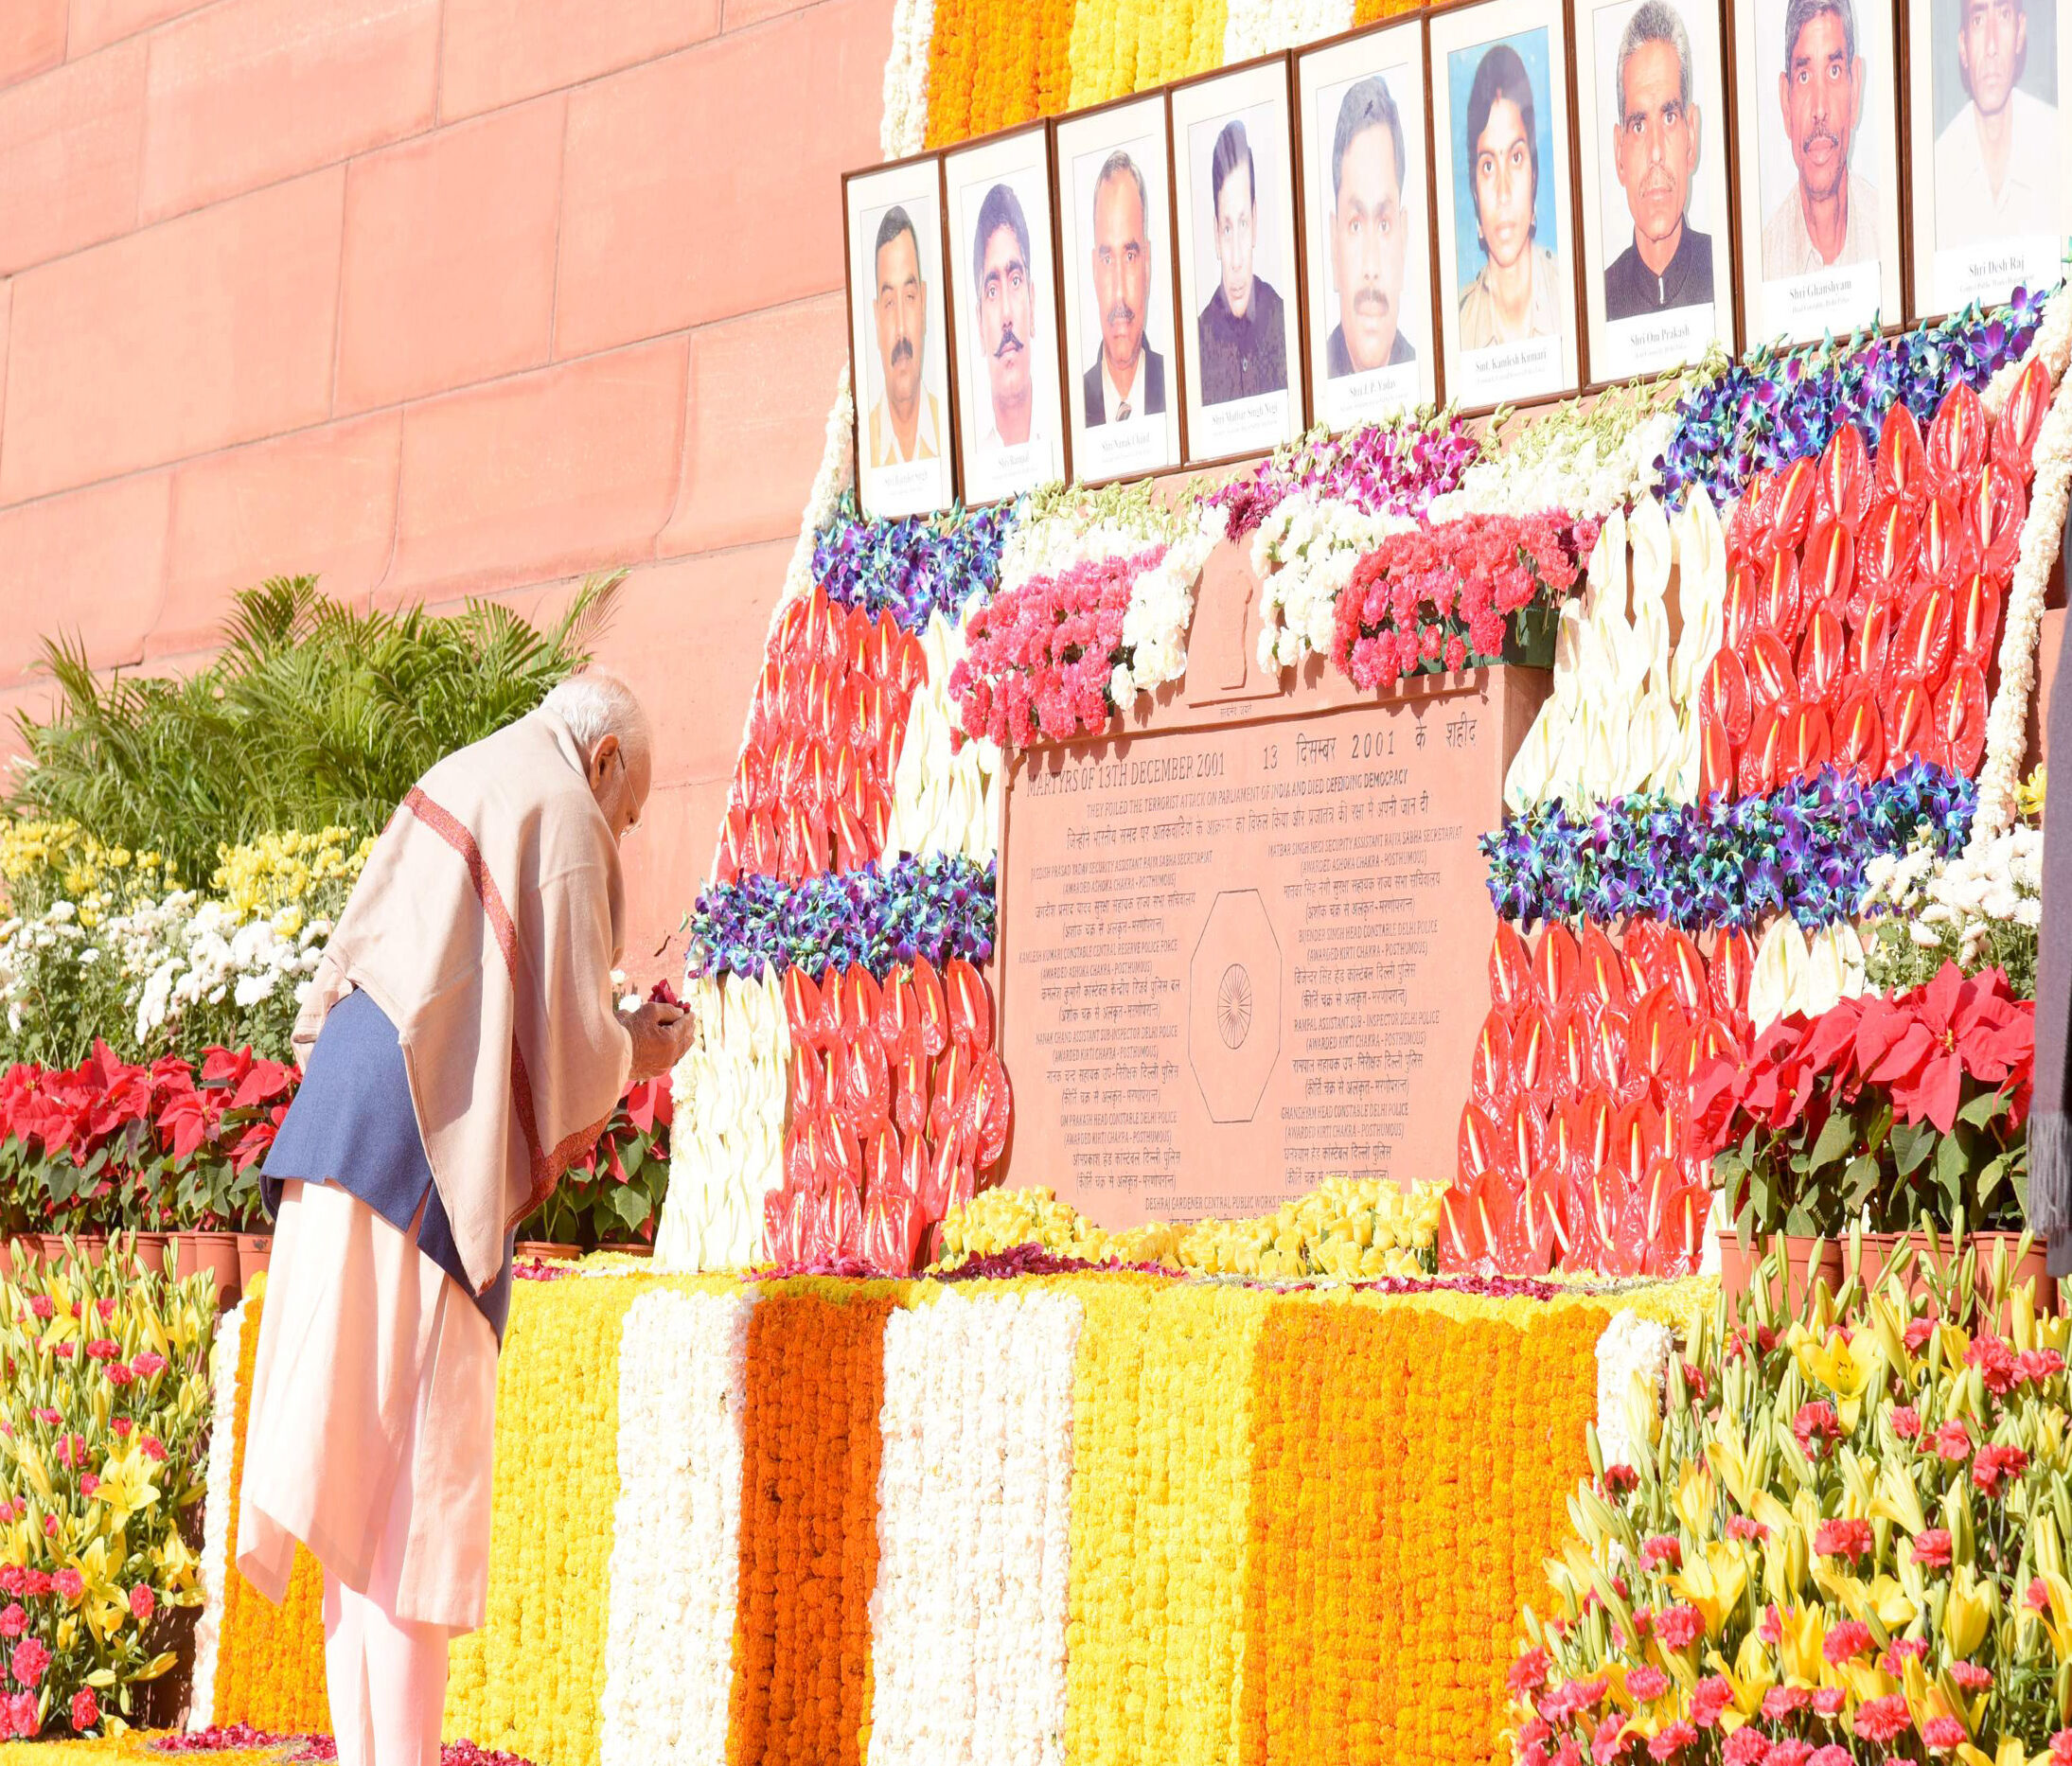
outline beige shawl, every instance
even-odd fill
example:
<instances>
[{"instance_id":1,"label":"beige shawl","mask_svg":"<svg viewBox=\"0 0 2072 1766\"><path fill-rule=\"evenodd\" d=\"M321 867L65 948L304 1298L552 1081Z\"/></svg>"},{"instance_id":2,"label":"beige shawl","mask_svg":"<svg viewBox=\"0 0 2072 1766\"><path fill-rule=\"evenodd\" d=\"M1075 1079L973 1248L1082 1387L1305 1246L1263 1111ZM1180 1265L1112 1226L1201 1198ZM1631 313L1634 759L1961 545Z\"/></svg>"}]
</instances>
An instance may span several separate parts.
<instances>
[{"instance_id":1,"label":"beige shawl","mask_svg":"<svg viewBox=\"0 0 2072 1766\"><path fill-rule=\"evenodd\" d=\"M615 1015L611 973L623 950L624 895L615 840L586 783L583 753L561 718L540 710L437 763L407 796L381 835L328 945L299 1014L292 1039L304 1064L330 1008L355 986L363 988L397 1027L425 1151L465 1268L479 1293L500 1275L505 1234L545 1197L561 1173L593 1145L628 1083L631 1040Z\"/></svg>"}]
</instances>

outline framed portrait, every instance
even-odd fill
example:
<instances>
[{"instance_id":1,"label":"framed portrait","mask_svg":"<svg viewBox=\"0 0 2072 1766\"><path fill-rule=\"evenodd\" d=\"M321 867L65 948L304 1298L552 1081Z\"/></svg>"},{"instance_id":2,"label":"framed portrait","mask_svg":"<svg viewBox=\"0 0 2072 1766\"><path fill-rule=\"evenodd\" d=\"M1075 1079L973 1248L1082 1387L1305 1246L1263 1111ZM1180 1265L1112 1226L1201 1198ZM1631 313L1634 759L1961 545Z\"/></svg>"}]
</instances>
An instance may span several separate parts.
<instances>
[{"instance_id":1,"label":"framed portrait","mask_svg":"<svg viewBox=\"0 0 2072 1766\"><path fill-rule=\"evenodd\" d=\"M1714 341L1730 352L1735 335L1728 170L1731 146L1719 0L1576 0L1577 123L1584 246L1582 257L1590 373L1595 380L1627 380L1669 370L1701 359Z\"/></svg>"},{"instance_id":2,"label":"framed portrait","mask_svg":"<svg viewBox=\"0 0 2072 1766\"><path fill-rule=\"evenodd\" d=\"M1082 112L1053 125L1053 144L1063 301L1067 418L1071 471L1088 486L1177 468L1180 462L1179 399L1175 344L1178 324L1166 95L1161 91Z\"/></svg>"},{"instance_id":3,"label":"framed portrait","mask_svg":"<svg viewBox=\"0 0 2072 1766\"><path fill-rule=\"evenodd\" d=\"M2002 303L2018 286L2033 291L2053 287L2063 274L2063 253L2072 230L2072 132L2060 107L2072 97L2072 20L2061 21L2058 0L1906 0L1914 316L1941 315L1975 302Z\"/></svg>"},{"instance_id":4,"label":"framed portrait","mask_svg":"<svg viewBox=\"0 0 2072 1766\"><path fill-rule=\"evenodd\" d=\"M1470 408L1566 393L1580 380L1574 276L1574 192L1571 188L1565 11L1561 0L1482 0L1434 15L1429 22L1441 309L1448 397Z\"/></svg>"},{"instance_id":5,"label":"framed portrait","mask_svg":"<svg viewBox=\"0 0 2072 1766\"><path fill-rule=\"evenodd\" d=\"M937 512L950 507L955 497L953 412L949 387L950 348L943 277L942 169L939 158L927 156L843 177L845 244L859 503L866 515L888 518Z\"/></svg>"},{"instance_id":6,"label":"framed portrait","mask_svg":"<svg viewBox=\"0 0 2072 1766\"><path fill-rule=\"evenodd\" d=\"M947 276L952 336L956 345L960 483L966 504L983 505L1061 479L1065 476L1054 241L1052 213L1048 130L1038 123L946 154L944 164L952 246Z\"/></svg>"},{"instance_id":7,"label":"framed portrait","mask_svg":"<svg viewBox=\"0 0 2072 1766\"><path fill-rule=\"evenodd\" d=\"M1900 321L1903 305L1896 54L1891 0L1737 0L1732 9L1738 148L1738 227L1745 343L1799 342Z\"/></svg>"},{"instance_id":8,"label":"framed portrait","mask_svg":"<svg viewBox=\"0 0 2072 1766\"><path fill-rule=\"evenodd\" d=\"M1313 47L1297 57L1296 76L1306 276L1307 342L1312 418L1337 431L1437 401L1439 347L1433 322L1432 213L1424 20L1415 18Z\"/></svg>"},{"instance_id":9,"label":"framed portrait","mask_svg":"<svg viewBox=\"0 0 2072 1766\"><path fill-rule=\"evenodd\" d=\"M1176 84L1170 93L1178 288L1185 328L1182 339L1183 441L1188 465L1208 465L1260 453L1299 438L1304 429L1301 299L1287 58L1277 56Z\"/></svg>"}]
</instances>

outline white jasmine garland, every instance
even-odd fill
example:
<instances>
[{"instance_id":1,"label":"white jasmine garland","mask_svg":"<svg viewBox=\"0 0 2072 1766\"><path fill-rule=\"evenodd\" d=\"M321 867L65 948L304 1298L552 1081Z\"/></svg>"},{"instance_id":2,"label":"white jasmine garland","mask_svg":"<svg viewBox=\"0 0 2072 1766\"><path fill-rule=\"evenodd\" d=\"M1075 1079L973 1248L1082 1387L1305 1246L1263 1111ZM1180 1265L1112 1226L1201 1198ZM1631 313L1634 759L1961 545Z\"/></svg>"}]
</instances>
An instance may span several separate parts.
<instances>
[{"instance_id":1,"label":"white jasmine garland","mask_svg":"<svg viewBox=\"0 0 2072 1766\"><path fill-rule=\"evenodd\" d=\"M1158 563L1135 576L1123 627L1122 644L1130 659L1125 680L1139 694L1183 678L1187 660L1186 644L1193 614L1195 590L1207 559L1228 528L1227 508L1197 506L1191 526L1167 545ZM1118 705L1126 710L1129 701L1118 698Z\"/></svg>"},{"instance_id":2,"label":"white jasmine garland","mask_svg":"<svg viewBox=\"0 0 2072 1766\"><path fill-rule=\"evenodd\" d=\"M877 1583L871 1600L873 1711L868 1766L956 1766L982 1760L1008 1766L1058 1766L1064 1759L1074 1372L1083 1309L1077 1298L1056 1292L1013 1291L981 1298L950 1290L932 1302L892 1314L885 1326Z\"/></svg>"},{"instance_id":3,"label":"white jasmine garland","mask_svg":"<svg viewBox=\"0 0 2072 1766\"><path fill-rule=\"evenodd\" d=\"M1616 1312L1597 1341L1597 1435L1605 1464L1633 1465L1637 1454L1647 1451L1647 1443L1634 1435L1634 1406L1653 1404L1658 1412L1669 1358L1674 1348L1674 1336L1664 1323L1645 1318L1635 1309L1625 1307Z\"/></svg>"},{"instance_id":4,"label":"white jasmine garland","mask_svg":"<svg viewBox=\"0 0 2072 1766\"><path fill-rule=\"evenodd\" d=\"M235 1448L236 1394L241 1331L248 1305L242 1299L219 1319L209 1361L212 1399L210 1434L204 1470L204 1535L199 1573L203 1599L194 1634L194 1659L186 1724L189 1730L208 1729L214 1722L214 1694L225 1598Z\"/></svg>"},{"instance_id":5,"label":"white jasmine garland","mask_svg":"<svg viewBox=\"0 0 2072 1766\"><path fill-rule=\"evenodd\" d=\"M625 1315L619 1359L619 1491L615 1512L599 1750L603 1766L644 1766L665 1759L720 1762L726 1754L741 1517L748 1329L755 1298L752 1289L718 1294L647 1293L635 1300Z\"/></svg>"},{"instance_id":6,"label":"white jasmine garland","mask_svg":"<svg viewBox=\"0 0 2072 1766\"><path fill-rule=\"evenodd\" d=\"M2065 396L2057 342L2061 329L2072 324L2072 305L2063 290L2050 300L2035 348L2057 366L2061 380L2038 435L2033 453L2034 474L2013 574L2007 597L1998 662L1999 685L1989 713L1986 744L1978 782L1978 801L1970 837L1970 850L1979 854L2013 823L2029 710L2036 680L2037 654L2046 592L2062 540L2072 477L2072 399Z\"/></svg>"},{"instance_id":7,"label":"white jasmine garland","mask_svg":"<svg viewBox=\"0 0 2072 1766\"><path fill-rule=\"evenodd\" d=\"M671 1073L673 1109L668 1183L661 1207L654 1250L654 1267L669 1272L743 1268L759 1255L764 1194L782 1183L782 1145L790 1056L789 1032L777 976L767 966L760 978L694 978L684 982L683 1002L697 1022L693 1044Z\"/></svg>"}]
</instances>

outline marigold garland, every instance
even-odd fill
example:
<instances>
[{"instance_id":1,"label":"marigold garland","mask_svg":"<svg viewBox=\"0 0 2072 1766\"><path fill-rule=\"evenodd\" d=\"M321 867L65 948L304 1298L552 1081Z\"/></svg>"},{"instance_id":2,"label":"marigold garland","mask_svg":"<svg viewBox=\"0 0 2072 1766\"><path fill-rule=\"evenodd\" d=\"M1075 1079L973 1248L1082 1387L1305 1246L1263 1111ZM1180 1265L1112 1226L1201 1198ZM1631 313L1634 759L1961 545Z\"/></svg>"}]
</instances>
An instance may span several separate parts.
<instances>
[{"instance_id":1,"label":"marigold garland","mask_svg":"<svg viewBox=\"0 0 2072 1766\"><path fill-rule=\"evenodd\" d=\"M619 1489L618 1357L625 1314L648 1283L640 1279L596 1279L529 1284L515 1294L499 1366L497 1410L499 1422L487 1608L485 1626L452 1643L445 1732L560 1766L595 1761L605 1680L614 1509Z\"/></svg>"},{"instance_id":2,"label":"marigold garland","mask_svg":"<svg viewBox=\"0 0 2072 1766\"><path fill-rule=\"evenodd\" d=\"M791 1761L862 1762L868 1750L871 1597L877 1567L877 1528L885 1321L903 1284L802 1279L769 1284L750 1319L743 1483L728 1766L785 1766Z\"/></svg>"},{"instance_id":3,"label":"marigold garland","mask_svg":"<svg viewBox=\"0 0 2072 1766\"><path fill-rule=\"evenodd\" d=\"M983 0L935 0L927 70L927 148L934 150L969 137L978 50L977 23Z\"/></svg>"},{"instance_id":4,"label":"marigold garland","mask_svg":"<svg viewBox=\"0 0 2072 1766\"><path fill-rule=\"evenodd\" d=\"M328 1732L330 1722L323 1658L321 1566L303 1547L296 1547L286 1601L276 1609L236 1568L236 1548L252 1394L265 1295L263 1281L246 1294L239 1353L235 1440L231 1463L223 1598L215 1684L214 1721L224 1723L243 1722L270 1731L300 1733Z\"/></svg>"}]
</instances>

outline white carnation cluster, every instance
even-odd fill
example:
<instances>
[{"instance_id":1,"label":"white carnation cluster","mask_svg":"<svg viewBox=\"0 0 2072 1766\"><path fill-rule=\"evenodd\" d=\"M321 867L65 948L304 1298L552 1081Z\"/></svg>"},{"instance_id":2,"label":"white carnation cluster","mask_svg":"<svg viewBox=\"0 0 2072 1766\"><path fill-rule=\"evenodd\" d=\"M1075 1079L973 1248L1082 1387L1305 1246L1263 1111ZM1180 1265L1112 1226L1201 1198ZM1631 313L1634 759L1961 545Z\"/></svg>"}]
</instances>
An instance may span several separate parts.
<instances>
[{"instance_id":1,"label":"white carnation cluster","mask_svg":"<svg viewBox=\"0 0 2072 1766\"><path fill-rule=\"evenodd\" d=\"M1187 639L1193 617L1195 590L1207 559L1228 528L1227 508L1197 506L1189 528L1168 543L1159 562L1136 576L1123 626L1122 645L1131 660L1115 670L1110 685L1111 697L1118 708L1126 710L1137 693L1147 692L1184 677L1187 661Z\"/></svg>"},{"instance_id":2,"label":"white carnation cluster","mask_svg":"<svg viewBox=\"0 0 2072 1766\"><path fill-rule=\"evenodd\" d=\"M966 648L961 627L952 626L938 609L932 613L921 642L929 668L926 681L914 693L893 782L893 803L884 845L887 854L954 855L983 863L998 855L1002 764L1000 748L988 738L960 738L957 710L947 690L949 674Z\"/></svg>"},{"instance_id":3,"label":"white carnation cluster","mask_svg":"<svg viewBox=\"0 0 2072 1766\"><path fill-rule=\"evenodd\" d=\"M1629 517L1614 509L1601 531L1583 594L1562 604L1557 627L1552 692L1514 759L1505 781L1506 806L1518 815L1557 798L1570 805L1609 801L1644 788L1663 792L1681 803L1694 803L1700 783L1698 701L1703 678L1723 639L1727 574L1725 532L1707 494L1698 486L1673 519L1652 496L1640 498ZM1668 592L1674 572L1679 638L1672 650Z\"/></svg>"},{"instance_id":4,"label":"white carnation cluster","mask_svg":"<svg viewBox=\"0 0 2072 1766\"><path fill-rule=\"evenodd\" d=\"M1297 666L1313 653L1328 653L1334 632L1337 602L1361 557L1390 536L1415 530L1420 524L1410 516L1369 513L1350 503L1304 490L1284 497L1264 520L1251 539L1251 563L1261 584L1261 626L1257 659L1264 669Z\"/></svg>"},{"instance_id":5,"label":"white carnation cluster","mask_svg":"<svg viewBox=\"0 0 2072 1766\"><path fill-rule=\"evenodd\" d=\"M763 1195L782 1183L782 1145L790 1055L789 1031L777 977L767 965L759 980L698 978L685 982L684 1005L698 1022L694 1042L671 1074L673 1107L669 1180L655 1238L655 1267L671 1272L742 1268L755 1262L761 1241Z\"/></svg>"},{"instance_id":6,"label":"white carnation cluster","mask_svg":"<svg viewBox=\"0 0 2072 1766\"><path fill-rule=\"evenodd\" d=\"M891 46L883 75L880 146L887 162L920 153L926 143L928 110L928 70L935 0L895 0Z\"/></svg>"}]
</instances>

